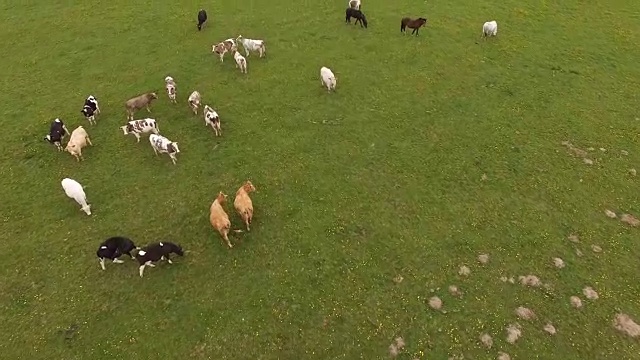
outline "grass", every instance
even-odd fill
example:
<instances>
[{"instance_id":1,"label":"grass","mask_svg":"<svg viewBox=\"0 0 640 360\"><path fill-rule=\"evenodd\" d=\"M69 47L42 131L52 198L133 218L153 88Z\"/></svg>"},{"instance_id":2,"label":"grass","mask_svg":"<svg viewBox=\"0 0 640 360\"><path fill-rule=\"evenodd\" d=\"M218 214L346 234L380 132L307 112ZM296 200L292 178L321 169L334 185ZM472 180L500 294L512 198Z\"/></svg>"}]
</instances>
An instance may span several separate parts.
<instances>
[{"instance_id":1,"label":"grass","mask_svg":"<svg viewBox=\"0 0 640 360\"><path fill-rule=\"evenodd\" d=\"M637 92L640 82L639 11L633 0L481 3L474 1L432 4L407 1L366 0L362 7L371 25L368 30L343 25L343 2L238 2L223 0L207 6L209 23L199 34L194 23L199 5L186 1L140 3L118 0L76 4L55 0L18 3L4 0L0 16L4 55L0 69L2 141L0 186L3 256L0 266L0 352L5 359L385 359L393 337L402 336L408 345L398 358L443 359L460 353L475 359L493 359L500 350L517 359L639 359L640 344L615 332L610 323L618 310L640 320L637 230L603 216L604 209L639 214L636 180L626 170L639 166ZM102 272L94 255L99 242L112 235L126 235L141 245L164 239L179 242L189 253L172 264L149 269L141 280L134 262L111 264ZM251 232L232 237L237 246L229 251L208 223L208 207L219 190L232 196L247 178L259 189L252 197L257 212ZM176 167L166 156L156 157L144 137L139 145L117 129L125 122L123 103L127 98L155 89L161 97L151 108L163 134L181 145ZM86 161L81 163L41 141L52 118L61 117L71 129L84 124L96 145L84 151ZM213 43L238 35L266 39L268 57L248 57L248 76L240 75L229 56L222 65L210 52ZM218 139L188 109L185 98L196 88L221 116L224 135ZM59 187L64 176L83 183L95 215L87 218ZM505 342L505 326L515 321L514 308L531 307L540 319L523 324L523 336L514 346ZM548 292L501 283L498 277L531 274L554 286ZM401 36L398 21L405 15L426 15L430 22L418 37ZM564 140L596 149L593 167L569 156L560 143ZM79 114L84 97L95 94L103 111L93 128ZM329 95L319 85L319 67L330 66L338 78L338 92ZM163 78L169 74L177 80L179 105L170 104L163 90ZM499 21L499 37L483 42L479 39L482 22L493 19ZM425 303L433 294L442 297L447 314L434 313ZM494 348L486 351L477 340L484 331L494 336ZM570 233L580 234L583 258L566 239ZM580 290L593 285L601 299L588 302ZM457 284L465 294L459 301L446 293L447 285ZM581 295L586 306L579 311L569 306L570 295ZM563 271L553 268L550 260L559 255L568 265ZM552 337L541 330L549 319L559 332ZM471 276L462 279L456 272L463 263L471 267ZM479 253L491 254L490 263L480 267L475 259ZM236 229L242 224L229 203L227 208ZM602 245L604 253L592 254L590 244ZM398 285L391 280L399 274L405 279Z\"/></svg>"}]
</instances>

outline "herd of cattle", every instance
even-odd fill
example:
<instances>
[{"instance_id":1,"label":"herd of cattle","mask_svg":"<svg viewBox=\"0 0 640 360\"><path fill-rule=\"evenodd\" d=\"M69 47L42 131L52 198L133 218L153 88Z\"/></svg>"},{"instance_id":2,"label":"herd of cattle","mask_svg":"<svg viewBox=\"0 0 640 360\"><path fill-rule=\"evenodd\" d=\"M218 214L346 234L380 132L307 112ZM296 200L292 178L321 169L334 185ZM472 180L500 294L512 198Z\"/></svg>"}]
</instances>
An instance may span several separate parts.
<instances>
[{"instance_id":1,"label":"herd of cattle","mask_svg":"<svg viewBox=\"0 0 640 360\"><path fill-rule=\"evenodd\" d=\"M154 262L165 260L171 264L170 254L184 255L181 245L168 242L156 242L142 248L136 246L131 239L119 236L110 238L101 243L96 253L102 269L105 270L105 261L110 260L115 263L123 263L119 258L125 254L139 262L139 274L142 278L145 266L155 267ZM139 143L141 135L149 133L149 142L156 155L163 153L167 153L175 166L177 160L177 154L181 152L177 143L159 134L158 124L155 119L149 118L134 120L135 112L144 108L149 112L151 103L159 96L154 92L149 92L132 98L125 102L127 123L120 127L125 136L133 133ZM45 139L52 144L60 151L66 150L79 161L84 160L82 149L88 145L93 145L87 131L81 126L70 132L61 119L55 118ZM240 34L236 39L230 38L212 46L212 52L218 55L222 63L227 52L232 53L236 64L242 73L247 73L247 58L251 52L257 52L260 58L266 55L265 40L244 39ZM231 222L224 208L228 196L220 191L210 207L210 222L229 248L234 247L227 236L231 230ZM248 179L237 191L233 205L249 232L253 216L253 205L249 194L257 190ZM66 195L76 201L87 215L91 215L91 206L87 201L83 186L73 179L65 178L61 184ZM96 125L96 117L101 112L98 100L91 94L85 101L81 113L88 121L90 125ZM210 105L204 105L203 112L205 126L211 126L216 136L222 136L220 117ZM361 10L361 0L349 0L346 16L346 23L352 17L364 27L367 28L367 20ZM321 84L329 91L336 90L337 78L329 68L323 66L320 71ZM417 36L419 28L427 22L425 18L412 19L404 17L401 22L401 33L409 26ZM164 80L167 94L171 103L177 103L177 85L172 76L166 76ZM201 94L194 90L186 100L190 108L197 116L201 103ZM497 22L491 21L483 24L482 37L497 35ZM199 10L197 27L200 31L207 19L206 10ZM245 57L238 52L238 43L245 49ZM66 147L61 146L66 135L70 135ZM233 230L240 233L244 230Z\"/></svg>"}]
</instances>

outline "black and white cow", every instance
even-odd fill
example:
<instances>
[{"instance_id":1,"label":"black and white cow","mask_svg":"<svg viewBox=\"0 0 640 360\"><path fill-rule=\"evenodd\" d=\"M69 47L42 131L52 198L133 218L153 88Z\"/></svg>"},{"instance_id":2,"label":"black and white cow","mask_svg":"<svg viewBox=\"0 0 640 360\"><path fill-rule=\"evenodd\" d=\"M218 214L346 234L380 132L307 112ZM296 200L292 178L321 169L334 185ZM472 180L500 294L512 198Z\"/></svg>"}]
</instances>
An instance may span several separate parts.
<instances>
[{"instance_id":1,"label":"black and white cow","mask_svg":"<svg viewBox=\"0 0 640 360\"><path fill-rule=\"evenodd\" d=\"M100 110L97 99L91 94L85 101L83 108L81 112L85 117L92 125L95 124L95 115L99 114Z\"/></svg>"},{"instance_id":2,"label":"black and white cow","mask_svg":"<svg viewBox=\"0 0 640 360\"><path fill-rule=\"evenodd\" d=\"M175 166L177 159L177 154L180 153L180 150L177 142L173 142L166 138L160 135L154 134L150 134L149 139L150 143L156 155L160 153L167 153L170 157Z\"/></svg>"},{"instance_id":3,"label":"black and white cow","mask_svg":"<svg viewBox=\"0 0 640 360\"><path fill-rule=\"evenodd\" d=\"M49 134L44 137L44 141L45 140L56 146L59 151L63 151L62 141L65 136L70 133L63 122L57 117L51 124Z\"/></svg>"},{"instance_id":4,"label":"black and white cow","mask_svg":"<svg viewBox=\"0 0 640 360\"><path fill-rule=\"evenodd\" d=\"M117 258L125 254L133 259L132 250L141 248L136 247L131 239L124 237L117 236L115 237L111 237L101 243L99 248L96 253L100 263L102 270L105 270L105 259L113 260L114 263L123 263L123 261Z\"/></svg>"},{"instance_id":5,"label":"black and white cow","mask_svg":"<svg viewBox=\"0 0 640 360\"><path fill-rule=\"evenodd\" d=\"M135 259L140 263L139 272L140 277L143 277L143 273L146 266L154 267L156 266L152 263L161 260L167 260L168 264L173 264L169 256L172 252L183 257L184 252L180 245L175 244L171 242L157 242L149 245L139 250L135 257Z\"/></svg>"},{"instance_id":6,"label":"black and white cow","mask_svg":"<svg viewBox=\"0 0 640 360\"><path fill-rule=\"evenodd\" d=\"M159 129L157 125L156 120L151 118L145 118L145 119L129 121L126 125L120 127L123 132L125 136L129 134L133 134L137 139L138 142L140 142L140 134L152 132L154 134L159 134Z\"/></svg>"}]
</instances>

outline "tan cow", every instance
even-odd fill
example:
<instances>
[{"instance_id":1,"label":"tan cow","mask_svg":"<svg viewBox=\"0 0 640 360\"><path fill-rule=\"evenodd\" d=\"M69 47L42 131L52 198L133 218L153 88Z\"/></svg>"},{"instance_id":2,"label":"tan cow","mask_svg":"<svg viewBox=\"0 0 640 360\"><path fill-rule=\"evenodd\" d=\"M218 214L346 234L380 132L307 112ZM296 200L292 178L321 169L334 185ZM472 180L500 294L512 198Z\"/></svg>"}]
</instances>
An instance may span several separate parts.
<instances>
[{"instance_id":1,"label":"tan cow","mask_svg":"<svg viewBox=\"0 0 640 360\"><path fill-rule=\"evenodd\" d=\"M146 106L147 111L151 112L149 107L152 101L157 98L157 94L154 92L149 92L151 93L146 93L130 99L126 101L125 106L127 114L127 120L134 120L133 116L136 111Z\"/></svg>"},{"instance_id":2,"label":"tan cow","mask_svg":"<svg viewBox=\"0 0 640 360\"><path fill-rule=\"evenodd\" d=\"M257 190L251 182L252 181L247 180L243 186L238 189L234 202L234 206L237 212L241 217L246 225L247 231L250 231L250 225L252 221L253 213L253 207L251 199L248 194Z\"/></svg>"},{"instance_id":3,"label":"tan cow","mask_svg":"<svg viewBox=\"0 0 640 360\"><path fill-rule=\"evenodd\" d=\"M210 222L213 227L218 231L230 249L234 246L229 242L228 234L231 228L231 224L228 216L226 212L224 211L223 206L225 204L227 196L220 191L218 195L212 204L210 208Z\"/></svg>"},{"instance_id":4,"label":"tan cow","mask_svg":"<svg viewBox=\"0 0 640 360\"><path fill-rule=\"evenodd\" d=\"M82 153L82 149L88 144L93 146L88 134L82 126L78 126L72 133L65 149L67 151L77 159L77 161L84 160Z\"/></svg>"}]
</instances>

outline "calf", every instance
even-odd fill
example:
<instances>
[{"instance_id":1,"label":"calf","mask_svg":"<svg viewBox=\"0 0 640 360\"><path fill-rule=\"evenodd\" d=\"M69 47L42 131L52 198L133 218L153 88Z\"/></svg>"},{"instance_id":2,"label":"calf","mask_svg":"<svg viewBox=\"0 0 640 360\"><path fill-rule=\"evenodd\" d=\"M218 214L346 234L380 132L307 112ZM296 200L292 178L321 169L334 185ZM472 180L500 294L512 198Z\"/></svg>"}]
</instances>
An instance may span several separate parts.
<instances>
[{"instance_id":1,"label":"calf","mask_svg":"<svg viewBox=\"0 0 640 360\"><path fill-rule=\"evenodd\" d=\"M245 56L249 56L250 51L258 52L261 59L266 53L266 49L264 40L260 40L248 39L243 38L240 34L236 39L237 42L243 45L243 47L245 50Z\"/></svg>"},{"instance_id":2,"label":"calf","mask_svg":"<svg viewBox=\"0 0 640 360\"><path fill-rule=\"evenodd\" d=\"M205 10L203 9L201 9L198 13L198 17L197 15L198 20L197 27L199 31L200 31L202 27L207 20L207 14Z\"/></svg>"},{"instance_id":3,"label":"calf","mask_svg":"<svg viewBox=\"0 0 640 360\"><path fill-rule=\"evenodd\" d=\"M360 21L361 27L367 28L368 27L368 23L365 15L359 10L350 7L346 9L345 14L345 22L350 24L350 20L352 17L356 19L354 25L357 25L358 21L359 23Z\"/></svg>"},{"instance_id":4,"label":"calf","mask_svg":"<svg viewBox=\"0 0 640 360\"><path fill-rule=\"evenodd\" d=\"M205 126L211 125L212 129L214 130L215 136L221 136L221 128L220 119L216 111L215 111L210 107L207 105L205 105L204 110L204 116Z\"/></svg>"},{"instance_id":5,"label":"calf","mask_svg":"<svg viewBox=\"0 0 640 360\"><path fill-rule=\"evenodd\" d=\"M63 139L65 135L69 134L68 130L62 121L57 117L51 124L49 134L43 138L50 143L54 144L58 150L58 151L62 151L63 149L61 144Z\"/></svg>"},{"instance_id":6,"label":"calf","mask_svg":"<svg viewBox=\"0 0 640 360\"><path fill-rule=\"evenodd\" d=\"M226 201L227 196L220 191L218 195L210 207L210 222L214 229L218 231L229 248L233 247L228 237L231 226L229 218L226 212L224 211L223 206Z\"/></svg>"},{"instance_id":7,"label":"calf","mask_svg":"<svg viewBox=\"0 0 640 360\"><path fill-rule=\"evenodd\" d=\"M81 211L84 211L87 215L91 215L91 211L90 209L91 205L87 203L86 195L81 184L74 180L69 178L65 178L60 182L67 196L75 200L81 207Z\"/></svg>"},{"instance_id":8,"label":"calf","mask_svg":"<svg viewBox=\"0 0 640 360\"><path fill-rule=\"evenodd\" d=\"M147 111L151 112L149 106L153 100L157 99L157 95L154 91L149 93L146 93L130 99L126 101L125 106L127 114L127 120L133 120L133 116L136 111L146 106Z\"/></svg>"},{"instance_id":9,"label":"calf","mask_svg":"<svg viewBox=\"0 0 640 360\"><path fill-rule=\"evenodd\" d=\"M93 111L96 115L101 113L97 99L92 95L90 95L85 101L84 106L89 106Z\"/></svg>"},{"instance_id":10,"label":"calf","mask_svg":"<svg viewBox=\"0 0 640 360\"><path fill-rule=\"evenodd\" d=\"M321 82L322 86L327 88L329 92L332 90L336 91L335 90L337 83L337 79L333 73L330 69L326 67L322 67L320 71L321 78Z\"/></svg>"},{"instance_id":11,"label":"calf","mask_svg":"<svg viewBox=\"0 0 640 360\"><path fill-rule=\"evenodd\" d=\"M220 58L221 62L223 62L223 56L228 52L233 52L237 50L237 46L235 40L231 38L224 40L224 41L212 46L212 52L218 54Z\"/></svg>"},{"instance_id":12,"label":"calf","mask_svg":"<svg viewBox=\"0 0 640 360\"><path fill-rule=\"evenodd\" d=\"M197 115L199 104L200 106L201 100L201 96L199 92L197 91L193 91L190 95L188 99L188 103L192 111Z\"/></svg>"},{"instance_id":13,"label":"calf","mask_svg":"<svg viewBox=\"0 0 640 360\"><path fill-rule=\"evenodd\" d=\"M95 125L95 113L93 109L88 105L84 105L83 109L80 111L85 117L89 122L91 125Z\"/></svg>"},{"instance_id":14,"label":"calf","mask_svg":"<svg viewBox=\"0 0 640 360\"><path fill-rule=\"evenodd\" d=\"M173 78L171 76L167 76L166 78L165 76L165 84L167 93L169 98L171 102L176 103L176 85Z\"/></svg>"},{"instance_id":15,"label":"calf","mask_svg":"<svg viewBox=\"0 0 640 360\"><path fill-rule=\"evenodd\" d=\"M100 244L99 248L96 253L100 263L102 270L106 270L105 264L105 260L108 259L113 261L113 263L123 263L124 261L117 259L121 256L126 254L133 259L131 251L135 249L140 250L140 248L136 247L131 239L124 237L117 236L115 237L110 237Z\"/></svg>"},{"instance_id":16,"label":"calf","mask_svg":"<svg viewBox=\"0 0 640 360\"><path fill-rule=\"evenodd\" d=\"M82 148L86 147L87 144L93 146L88 134L82 126L78 126L72 133L65 149L67 151L77 159L77 161L84 160L82 153Z\"/></svg>"},{"instance_id":17,"label":"calf","mask_svg":"<svg viewBox=\"0 0 640 360\"><path fill-rule=\"evenodd\" d=\"M253 213L253 207L251 199L248 194L257 190L251 182L252 181L247 180L238 190L234 202L234 207L243 220L245 224L248 232L250 229L250 225L252 221Z\"/></svg>"},{"instance_id":18,"label":"calf","mask_svg":"<svg viewBox=\"0 0 640 360\"><path fill-rule=\"evenodd\" d=\"M486 39L487 36L497 36L497 34L498 26L496 21L488 21L490 22L486 22L483 24L482 37Z\"/></svg>"},{"instance_id":19,"label":"calf","mask_svg":"<svg viewBox=\"0 0 640 360\"><path fill-rule=\"evenodd\" d=\"M349 0L348 6L351 8L358 10L360 10L361 6L361 0Z\"/></svg>"},{"instance_id":20,"label":"calf","mask_svg":"<svg viewBox=\"0 0 640 360\"><path fill-rule=\"evenodd\" d=\"M133 134L137 138L137 142L140 142L140 134L152 132L152 133L157 134L159 133L159 129L157 125L156 120L151 118L145 118L145 119L129 121L126 125L120 127L123 132L125 136L129 134Z\"/></svg>"},{"instance_id":21,"label":"calf","mask_svg":"<svg viewBox=\"0 0 640 360\"><path fill-rule=\"evenodd\" d=\"M151 267L155 267L154 262L161 260L167 260L168 264L173 264L169 256L172 252L183 257L184 252L180 245L175 244L171 242L157 242L149 245L139 250L135 256L135 259L140 263L139 272L140 277L143 277L144 268L147 266Z\"/></svg>"},{"instance_id":22,"label":"calf","mask_svg":"<svg viewBox=\"0 0 640 360\"><path fill-rule=\"evenodd\" d=\"M247 73L247 63L245 58L237 51L234 52L234 57L236 64L236 68L240 68L241 73Z\"/></svg>"},{"instance_id":23,"label":"calf","mask_svg":"<svg viewBox=\"0 0 640 360\"><path fill-rule=\"evenodd\" d=\"M166 138L160 135L154 134L149 135L149 141L156 155L160 153L167 153L170 157L175 166L177 160L176 155L181 152L178 147L178 142L172 142Z\"/></svg>"}]
</instances>

